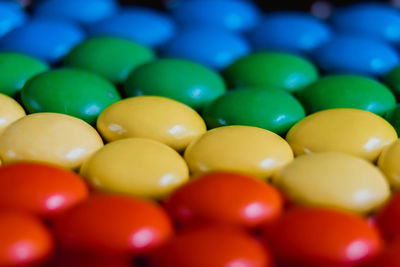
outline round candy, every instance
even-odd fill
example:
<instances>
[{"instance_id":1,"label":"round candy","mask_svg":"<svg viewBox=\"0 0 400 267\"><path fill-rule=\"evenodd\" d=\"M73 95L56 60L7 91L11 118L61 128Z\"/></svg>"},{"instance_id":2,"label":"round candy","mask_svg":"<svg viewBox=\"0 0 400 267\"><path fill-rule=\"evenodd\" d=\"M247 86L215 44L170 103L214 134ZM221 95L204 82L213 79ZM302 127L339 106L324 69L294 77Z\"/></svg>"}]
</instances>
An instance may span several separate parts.
<instances>
[{"instance_id":1,"label":"round candy","mask_svg":"<svg viewBox=\"0 0 400 267\"><path fill-rule=\"evenodd\" d=\"M92 185L103 190L113 192L127 194L137 196L155 198L161 198L168 194L188 180L188 168L182 157L173 149L159 142L148 139L134 138L129 138L110 143L93 155L89 160L85 162L81 169L82 176L86 177Z\"/></svg>"},{"instance_id":2,"label":"round candy","mask_svg":"<svg viewBox=\"0 0 400 267\"><path fill-rule=\"evenodd\" d=\"M309 154L315 152L341 152L364 158L371 161L375 161L385 147L397 139L397 134L393 127L385 120L377 115L367 111L355 109L346 109L331 109L318 112L311 115L299 122L289 130L286 139L294 151L295 155Z\"/></svg>"},{"instance_id":3,"label":"round candy","mask_svg":"<svg viewBox=\"0 0 400 267\"><path fill-rule=\"evenodd\" d=\"M68 1L62 0L63 1L55 0L47 0L39 2L33 6L34 12L34 16L43 17L51 17L69 19L73 20L80 23L86 24L90 24L98 21L111 15L115 13L118 7L117 1L113 0L66 0Z\"/></svg>"},{"instance_id":4,"label":"round candy","mask_svg":"<svg viewBox=\"0 0 400 267\"><path fill-rule=\"evenodd\" d=\"M184 26L194 26L203 25L212 28L225 28L229 30L240 31L244 31L250 29L258 22L259 16L259 12L254 4L245 0L216 0L212 1L196 0L185 1L180 5L172 10L173 17L181 24Z\"/></svg>"},{"instance_id":5,"label":"round candy","mask_svg":"<svg viewBox=\"0 0 400 267\"><path fill-rule=\"evenodd\" d=\"M312 113L326 109L341 108L352 108L366 110L379 115L384 115L396 106L396 100L392 92L384 85L374 80L362 76L348 75L334 75L322 78L308 86L303 90L298 92L298 97L305 107L308 113Z\"/></svg>"},{"instance_id":6,"label":"round candy","mask_svg":"<svg viewBox=\"0 0 400 267\"><path fill-rule=\"evenodd\" d=\"M204 226L188 230L180 233L164 246L160 250L155 257L155 266L165 267L176 266L204 267L237 266L241 266L268 267L273 266L271 257L267 249L245 232L225 226Z\"/></svg>"},{"instance_id":7,"label":"round candy","mask_svg":"<svg viewBox=\"0 0 400 267\"><path fill-rule=\"evenodd\" d=\"M399 228L400 222L400 191L396 191L392 196L386 204L380 209L376 215L377 224L379 228L387 240L395 240L400 238L400 226Z\"/></svg>"},{"instance_id":8,"label":"round candy","mask_svg":"<svg viewBox=\"0 0 400 267\"><path fill-rule=\"evenodd\" d=\"M188 59L212 68L221 69L230 64L237 59L246 55L250 52L250 46L244 38L238 34L230 31L216 28L203 27L186 28L177 33L173 38L162 47L163 54L167 57L175 57Z\"/></svg>"},{"instance_id":9,"label":"round candy","mask_svg":"<svg viewBox=\"0 0 400 267\"><path fill-rule=\"evenodd\" d=\"M266 229L265 234L267 240L275 254L279 263L283 266L355 266L377 254L382 249L383 243L378 232L370 226L367 220L360 216L345 212L322 208L297 208L287 212L279 219L275 225Z\"/></svg>"},{"instance_id":10,"label":"round candy","mask_svg":"<svg viewBox=\"0 0 400 267\"><path fill-rule=\"evenodd\" d=\"M207 125L211 128L228 125L243 125L259 127L273 132L277 134L284 134L291 126L305 117L305 112L298 100L283 90L270 88L268 89L246 89L248 88L231 91L215 100L204 109L203 116L205 118Z\"/></svg>"},{"instance_id":11,"label":"round candy","mask_svg":"<svg viewBox=\"0 0 400 267\"><path fill-rule=\"evenodd\" d=\"M156 204L142 199L118 195L105 195L94 195L86 201L76 206L68 211L56 220L54 226L56 235L61 244L64 249L71 251L91 252L105 254L139 254L154 249L164 243L172 234L173 229L168 216L162 208Z\"/></svg>"},{"instance_id":12,"label":"round candy","mask_svg":"<svg viewBox=\"0 0 400 267\"><path fill-rule=\"evenodd\" d=\"M191 143L187 148L184 155L192 174L198 174L216 171L229 171L242 173L258 177L262 179L268 178L293 159L293 153L290 147L284 139L270 131L259 128L247 126L224 126L209 131Z\"/></svg>"},{"instance_id":13,"label":"round candy","mask_svg":"<svg viewBox=\"0 0 400 267\"><path fill-rule=\"evenodd\" d=\"M239 59L225 69L223 73L229 86L232 87L253 87L268 88L272 87L277 88L281 88L291 92L299 90L318 79L318 74L317 70L313 64L305 59L294 55L279 53L270 53L256 53Z\"/></svg>"},{"instance_id":14,"label":"round candy","mask_svg":"<svg viewBox=\"0 0 400 267\"><path fill-rule=\"evenodd\" d=\"M0 136L6 128L15 121L25 116L26 115L24 109L13 99L5 95L0 93Z\"/></svg>"},{"instance_id":15,"label":"round candy","mask_svg":"<svg viewBox=\"0 0 400 267\"><path fill-rule=\"evenodd\" d=\"M88 190L85 184L81 178L73 172L49 165L34 163L14 163L0 168L0 209L16 209L30 212L41 216L50 217L65 211L85 199L88 194Z\"/></svg>"},{"instance_id":16,"label":"round candy","mask_svg":"<svg viewBox=\"0 0 400 267\"><path fill-rule=\"evenodd\" d=\"M115 36L125 38L143 45L153 47L161 45L171 38L175 33L175 26L172 20L166 15L157 11L145 8L126 8L118 13L110 17L104 19L93 24L89 28L89 33L96 36L101 35Z\"/></svg>"},{"instance_id":17,"label":"round candy","mask_svg":"<svg viewBox=\"0 0 400 267\"><path fill-rule=\"evenodd\" d=\"M7 1L1 1L0 4L0 37L1 37L6 34L6 33L19 26L26 22L27 18L26 14L24 10L20 4L16 1L9 1L5 0Z\"/></svg>"},{"instance_id":18,"label":"round candy","mask_svg":"<svg viewBox=\"0 0 400 267\"><path fill-rule=\"evenodd\" d=\"M39 113L26 116L15 122L6 129L0 137L0 157L4 163L8 163L20 161L32 161L49 163L72 169L78 168L86 159L103 146L102 140L96 130L83 121L67 115L54 113Z\"/></svg>"},{"instance_id":19,"label":"round candy","mask_svg":"<svg viewBox=\"0 0 400 267\"><path fill-rule=\"evenodd\" d=\"M110 106L102 112L97 121L97 128L103 137L108 141L113 141L124 138L135 137L146 138L156 140L165 144L179 151L183 151L191 141L206 132L206 126L201 116L189 107L179 102L167 98L156 96L140 96L138 97L128 98L118 102Z\"/></svg>"},{"instance_id":20,"label":"round candy","mask_svg":"<svg viewBox=\"0 0 400 267\"><path fill-rule=\"evenodd\" d=\"M347 35L339 35L317 48L313 53L314 60L317 65L325 71L329 73L352 73L375 76L383 76L399 63L399 57L395 49L388 44L380 40L361 36Z\"/></svg>"},{"instance_id":21,"label":"round candy","mask_svg":"<svg viewBox=\"0 0 400 267\"><path fill-rule=\"evenodd\" d=\"M391 124L394 127L398 134L400 134L400 107L398 104L398 106L389 112L388 113L386 116L386 118Z\"/></svg>"},{"instance_id":22,"label":"round candy","mask_svg":"<svg viewBox=\"0 0 400 267\"><path fill-rule=\"evenodd\" d=\"M42 18L44 19L35 19L26 24L11 31L4 36L0 41L0 51L12 51L30 55L51 63L53 63L57 61L67 54L71 48L83 40L85 36L84 32L76 25L70 22L64 20L50 19Z\"/></svg>"},{"instance_id":23,"label":"round candy","mask_svg":"<svg viewBox=\"0 0 400 267\"><path fill-rule=\"evenodd\" d=\"M144 63L153 60L155 56L153 52L150 49L127 40L109 37L101 37L97 38L93 38L81 43L71 50L64 60L64 64L67 66L85 69L103 76L114 83L119 83L123 82L131 71Z\"/></svg>"},{"instance_id":24,"label":"round candy","mask_svg":"<svg viewBox=\"0 0 400 267\"><path fill-rule=\"evenodd\" d=\"M253 227L258 226L263 223L269 222L277 218L281 213L283 201L278 191L273 187L264 182L249 176L232 173L213 173L200 176L188 183L182 186L170 195L166 201L166 207L175 218L182 223L191 223L201 221L226 223L235 225Z\"/></svg>"},{"instance_id":25,"label":"round candy","mask_svg":"<svg viewBox=\"0 0 400 267\"><path fill-rule=\"evenodd\" d=\"M156 95L168 97L177 100L198 110L225 92L226 88L223 79L216 73L199 64L190 61L179 59L161 59L143 65L133 71L128 77L125 84L125 91L129 96L148 95Z\"/></svg>"},{"instance_id":26,"label":"round candy","mask_svg":"<svg viewBox=\"0 0 400 267\"><path fill-rule=\"evenodd\" d=\"M400 265L400 240L396 240L396 241L387 245L384 250L375 257L370 260L364 265L362 266L367 267L383 267L381 266L399 267Z\"/></svg>"},{"instance_id":27,"label":"round candy","mask_svg":"<svg viewBox=\"0 0 400 267\"><path fill-rule=\"evenodd\" d=\"M43 223L31 215L16 213L0 212L0 266L34 266L38 265L48 258L53 249L53 241L50 232Z\"/></svg>"},{"instance_id":28,"label":"round candy","mask_svg":"<svg viewBox=\"0 0 400 267\"><path fill-rule=\"evenodd\" d=\"M285 51L299 53L306 53L311 51L320 45L326 42L330 39L332 34L330 28L318 19L307 13L283 11L285 12L276 12L268 14L258 25L249 32L249 39L254 48L258 50L270 50Z\"/></svg>"},{"instance_id":29,"label":"round candy","mask_svg":"<svg viewBox=\"0 0 400 267\"><path fill-rule=\"evenodd\" d=\"M23 86L28 79L38 74L47 70L48 66L44 63L40 61L25 55L13 53L0 53L0 72L4 74L0 76L0 93L15 97L19 91Z\"/></svg>"},{"instance_id":30,"label":"round candy","mask_svg":"<svg viewBox=\"0 0 400 267\"><path fill-rule=\"evenodd\" d=\"M397 66L389 72L384 78L384 82L391 88L396 95L400 95L400 66Z\"/></svg>"},{"instance_id":31,"label":"round candy","mask_svg":"<svg viewBox=\"0 0 400 267\"><path fill-rule=\"evenodd\" d=\"M275 178L275 181L290 198L297 203L338 208L355 212L368 212L380 206L389 197L390 193L388 184L382 173L373 165L369 162L351 155L334 152L329 152L325 153L315 153L308 155L304 155L296 158L279 172Z\"/></svg>"},{"instance_id":32,"label":"round candy","mask_svg":"<svg viewBox=\"0 0 400 267\"><path fill-rule=\"evenodd\" d=\"M372 37L382 38L383 39L392 42L396 42L400 41L400 16L396 7L385 3L372 3L364 2L343 7L335 10L330 19L331 23L338 32L352 34L360 34Z\"/></svg>"},{"instance_id":33,"label":"round candy","mask_svg":"<svg viewBox=\"0 0 400 267\"><path fill-rule=\"evenodd\" d=\"M49 71L38 75L27 81L21 92L21 98L25 107L30 113L43 112L53 112L62 113L82 119L91 124L95 123L98 116L105 108L121 99L119 93L113 85L98 75L79 69L70 69L66 68Z\"/></svg>"},{"instance_id":34,"label":"round candy","mask_svg":"<svg viewBox=\"0 0 400 267\"><path fill-rule=\"evenodd\" d=\"M398 139L389 146L383 150L383 151L379 158L378 165L379 167L385 175L392 187L399 188L400 188L400 139Z\"/></svg>"}]
</instances>

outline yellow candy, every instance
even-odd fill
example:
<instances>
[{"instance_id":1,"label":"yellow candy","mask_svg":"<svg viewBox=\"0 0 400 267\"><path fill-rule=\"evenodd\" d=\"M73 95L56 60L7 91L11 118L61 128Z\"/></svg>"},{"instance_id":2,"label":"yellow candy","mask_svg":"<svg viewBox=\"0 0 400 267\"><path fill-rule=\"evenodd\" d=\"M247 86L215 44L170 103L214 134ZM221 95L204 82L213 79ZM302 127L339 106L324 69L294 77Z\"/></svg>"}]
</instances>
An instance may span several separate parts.
<instances>
[{"instance_id":1,"label":"yellow candy","mask_svg":"<svg viewBox=\"0 0 400 267\"><path fill-rule=\"evenodd\" d=\"M279 172L275 178L277 184L292 199L297 203L338 208L350 211L363 213L370 211L380 206L388 198L390 193L388 184L385 178L379 169L366 160L342 153L332 152L316 153L308 155L299 156Z\"/></svg>"},{"instance_id":2,"label":"yellow candy","mask_svg":"<svg viewBox=\"0 0 400 267\"><path fill-rule=\"evenodd\" d=\"M81 120L67 115L54 113L36 113L22 118L9 126L0 137L0 156L5 163L20 161L34 161L50 163L71 169L77 168L92 154L103 146L101 138L94 128L85 122Z\"/></svg>"},{"instance_id":3,"label":"yellow candy","mask_svg":"<svg viewBox=\"0 0 400 267\"><path fill-rule=\"evenodd\" d=\"M0 136L2 133L10 124L26 115L24 110L15 100L8 96L0 93Z\"/></svg>"},{"instance_id":4,"label":"yellow candy","mask_svg":"<svg viewBox=\"0 0 400 267\"><path fill-rule=\"evenodd\" d=\"M141 96L126 99L113 104L104 110L99 117L97 121L97 127L104 138L108 141L114 141L120 139L132 137L146 138L156 140L168 145L179 151L183 151L192 140L206 132L206 126L203 120L199 114L188 106L174 100L168 98L156 96Z\"/></svg>"},{"instance_id":5,"label":"yellow candy","mask_svg":"<svg viewBox=\"0 0 400 267\"><path fill-rule=\"evenodd\" d=\"M150 139L134 138L129 138L110 143L106 145L91 157L81 168L81 175L87 178L91 184L106 191L127 194L137 196L155 198L159 198L163 197L188 180L188 168L184 160L176 151L162 143Z\"/></svg>"},{"instance_id":6,"label":"yellow candy","mask_svg":"<svg viewBox=\"0 0 400 267\"><path fill-rule=\"evenodd\" d=\"M385 146L390 144L397 139L397 134L393 127L384 119L368 111L353 109L331 109L318 112L311 115L302 120L292 127L288 133L286 139L291 146L296 155L308 154L314 152L341 152L354 155L372 161L376 160Z\"/></svg>"},{"instance_id":7,"label":"yellow candy","mask_svg":"<svg viewBox=\"0 0 400 267\"><path fill-rule=\"evenodd\" d=\"M397 189L400 188L400 139L399 139L386 148L384 150L381 155L379 159L378 164L379 167L386 176L389 182L393 187Z\"/></svg>"},{"instance_id":8,"label":"yellow candy","mask_svg":"<svg viewBox=\"0 0 400 267\"><path fill-rule=\"evenodd\" d=\"M191 143L186 150L184 156L189 166L191 172L196 175L202 173L217 171L228 171L239 172L255 176L264 179L268 178L277 171L293 159L293 153L290 147L284 139L277 135L269 131L260 128L245 126L226 126L213 129L209 131L199 138Z\"/></svg>"}]
</instances>

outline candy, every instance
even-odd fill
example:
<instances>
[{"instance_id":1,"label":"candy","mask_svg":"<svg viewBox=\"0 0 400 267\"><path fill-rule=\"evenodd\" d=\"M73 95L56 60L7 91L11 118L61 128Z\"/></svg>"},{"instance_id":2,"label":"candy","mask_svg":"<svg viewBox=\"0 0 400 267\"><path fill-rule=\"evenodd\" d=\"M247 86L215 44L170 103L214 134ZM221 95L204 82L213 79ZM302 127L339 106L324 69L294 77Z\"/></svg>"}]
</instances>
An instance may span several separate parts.
<instances>
[{"instance_id":1,"label":"candy","mask_svg":"<svg viewBox=\"0 0 400 267\"><path fill-rule=\"evenodd\" d=\"M268 88L272 87L277 88L281 88L288 91L293 92L301 89L318 79L318 73L316 68L310 61L294 55L279 53L255 53L248 56L241 58L234 62L223 71L223 74L227 82L230 87L253 87Z\"/></svg>"},{"instance_id":2,"label":"candy","mask_svg":"<svg viewBox=\"0 0 400 267\"><path fill-rule=\"evenodd\" d=\"M309 154L315 152L341 152L364 158L371 161L375 161L385 147L397 139L397 134L393 127L386 121L380 117L367 111L354 109L331 109L318 112L308 116L299 122L289 130L286 139L294 151L295 155Z\"/></svg>"},{"instance_id":3,"label":"candy","mask_svg":"<svg viewBox=\"0 0 400 267\"><path fill-rule=\"evenodd\" d=\"M179 59L161 59L143 65L131 72L128 77L125 83L125 91L128 96L151 95L157 95L171 98L190 106L195 109L199 110L219 96L223 94L226 90L224 82L218 74L205 67L190 61ZM156 75L157 79L152 78Z\"/></svg>"},{"instance_id":4,"label":"candy","mask_svg":"<svg viewBox=\"0 0 400 267\"><path fill-rule=\"evenodd\" d=\"M20 26L24 23L26 22L27 18L26 14L23 9L21 5L18 2L14 1L6 1L8 0L0 2L0 37L4 36L5 34L15 28Z\"/></svg>"},{"instance_id":5,"label":"candy","mask_svg":"<svg viewBox=\"0 0 400 267\"><path fill-rule=\"evenodd\" d=\"M110 106L102 112L97 121L97 128L103 137L108 141L113 141L125 138L134 137L146 138L156 140L165 144L179 151L183 151L191 141L206 132L206 126L202 118L193 110L189 107L179 102L167 98L155 96L139 96L141 97L128 98L118 102Z\"/></svg>"},{"instance_id":6,"label":"candy","mask_svg":"<svg viewBox=\"0 0 400 267\"><path fill-rule=\"evenodd\" d=\"M384 82L391 88L396 95L400 95L400 66L397 66L391 70L384 78Z\"/></svg>"},{"instance_id":7,"label":"candy","mask_svg":"<svg viewBox=\"0 0 400 267\"><path fill-rule=\"evenodd\" d=\"M386 119L390 122L393 127L394 127L398 134L400 134L400 109L399 104L397 107L392 110L386 115Z\"/></svg>"},{"instance_id":8,"label":"candy","mask_svg":"<svg viewBox=\"0 0 400 267\"><path fill-rule=\"evenodd\" d=\"M25 161L31 161L49 163L71 169L76 169L89 157L96 151L102 147L103 143L98 133L88 124L81 120L64 114L48 113L39 113L26 116L8 126L0 137L0 158L6 163Z\"/></svg>"},{"instance_id":9,"label":"candy","mask_svg":"<svg viewBox=\"0 0 400 267\"><path fill-rule=\"evenodd\" d=\"M393 241L400 237L400 226L399 228L400 220L400 191L396 191L392 196L390 200L380 209L376 215L376 220L380 230L386 238Z\"/></svg>"},{"instance_id":10,"label":"candy","mask_svg":"<svg viewBox=\"0 0 400 267\"><path fill-rule=\"evenodd\" d=\"M280 188L295 202L303 204L323 206L338 208L354 212L368 212L378 207L386 201L390 194L388 183L382 173L374 166L370 163L362 159L350 155L333 152L326 153L315 153L308 155L304 155L296 158L279 172L275 177L275 181Z\"/></svg>"},{"instance_id":11,"label":"candy","mask_svg":"<svg viewBox=\"0 0 400 267\"><path fill-rule=\"evenodd\" d=\"M81 175L86 178L93 186L106 191L131 195L150 198L161 198L168 194L188 180L188 168L185 162L179 154L171 148L159 142L147 139L135 138L129 138L127 139L119 140L106 145L85 162L81 169Z\"/></svg>"},{"instance_id":12,"label":"candy","mask_svg":"<svg viewBox=\"0 0 400 267\"><path fill-rule=\"evenodd\" d=\"M2 134L7 127L15 121L25 116L26 115L24 109L13 99L3 94L0 94L0 135Z\"/></svg>"},{"instance_id":13,"label":"candy","mask_svg":"<svg viewBox=\"0 0 400 267\"><path fill-rule=\"evenodd\" d=\"M379 167L383 172L386 176L389 182L393 187L398 188L400 187L400 139L398 139L398 140L392 143L391 145L384 149L382 153L379 158L378 165Z\"/></svg>"},{"instance_id":14,"label":"candy","mask_svg":"<svg viewBox=\"0 0 400 267\"><path fill-rule=\"evenodd\" d=\"M383 251L371 260L369 261L364 265L362 266L369 267L379 267L384 266L399 267L400 265L400 253L399 255L400 247L400 241L398 240L394 242L387 245L384 251Z\"/></svg>"},{"instance_id":15,"label":"candy","mask_svg":"<svg viewBox=\"0 0 400 267\"><path fill-rule=\"evenodd\" d=\"M38 75L27 81L21 92L21 98L25 107L30 113L43 112L53 112L62 113L82 119L91 124L95 123L97 118L104 109L113 103L117 102L120 98L119 93L113 85L98 75L78 69L74 69L64 68L65 69L52 70Z\"/></svg>"},{"instance_id":16,"label":"candy","mask_svg":"<svg viewBox=\"0 0 400 267\"><path fill-rule=\"evenodd\" d=\"M229 125L243 125L260 127L278 134L286 133L294 124L305 117L305 113L303 108L299 102L292 96L283 90L271 88L259 89L252 89L246 88L237 90L231 91L215 100L204 109L203 116L210 128Z\"/></svg>"},{"instance_id":17,"label":"candy","mask_svg":"<svg viewBox=\"0 0 400 267\"><path fill-rule=\"evenodd\" d=\"M191 173L195 175L215 171L223 171L243 173L263 179L267 179L276 172L293 159L293 153L290 147L284 139L277 135L269 131L255 127L243 126L224 126L209 131L191 143L187 148L185 152L184 157L190 169Z\"/></svg>"}]
</instances>

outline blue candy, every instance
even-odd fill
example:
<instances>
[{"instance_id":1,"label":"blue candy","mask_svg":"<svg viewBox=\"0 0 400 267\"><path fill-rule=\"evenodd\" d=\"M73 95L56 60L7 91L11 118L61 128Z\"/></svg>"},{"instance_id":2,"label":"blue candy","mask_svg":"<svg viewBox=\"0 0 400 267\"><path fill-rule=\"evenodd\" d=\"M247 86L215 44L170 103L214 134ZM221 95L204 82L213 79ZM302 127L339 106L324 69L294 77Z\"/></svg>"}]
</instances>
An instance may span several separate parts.
<instances>
[{"instance_id":1,"label":"blue candy","mask_svg":"<svg viewBox=\"0 0 400 267\"><path fill-rule=\"evenodd\" d=\"M213 68L222 69L234 61L238 58L246 55L250 52L250 48L247 42L240 35L233 32L221 29L214 29L199 27L201 28L192 28L184 29L162 47L163 55L169 57L177 57L189 59Z\"/></svg>"},{"instance_id":2,"label":"blue candy","mask_svg":"<svg viewBox=\"0 0 400 267\"><path fill-rule=\"evenodd\" d=\"M39 17L47 17L64 18L69 19L75 21L79 23L87 24L95 22L110 16L115 13L118 7L117 1L113 0L47 0L40 2L34 6L34 16Z\"/></svg>"},{"instance_id":3,"label":"blue candy","mask_svg":"<svg viewBox=\"0 0 400 267\"><path fill-rule=\"evenodd\" d=\"M0 39L0 51L10 51L24 53L38 58L48 62L52 63L62 58L74 46L83 40L85 36L84 32L75 24L64 20L46 19L34 19L24 25L13 30Z\"/></svg>"},{"instance_id":4,"label":"blue candy","mask_svg":"<svg viewBox=\"0 0 400 267\"><path fill-rule=\"evenodd\" d=\"M395 49L385 42L378 39L374 39L361 36L340 35L316 49L313 54L314 61L324 70L328 72L339 73L355 73L373 76L380 76L385 74L399 63L399 57Z\"/></svg>"},{"instance_id":5,"label":"blue candy","mask_svg":"<svg viewBox=\"0 0 400 267\"><path fill-rule=\"evenodd\" d=\"M240 0L217 0L211 1L199 0L185 1L180 5L172 10L173 16L179 23L185 26L200 26L198 25L225 28L231 30L240 31L247 30L256 25L259 18L259 14L258 10L254 4L248 1Z\"/></svg>"},{"instance_id":6,"label":"blue candy","mask_svg":"<svg viewBox=\"0 0 400 267\"><path fill-rule=\"evenodd\" d=\"M156 11L145 8L134 8L132 9L126 9L117 14L94 24L89 27L89 33L92 35L107 35L120 37L129 39L135 42L145 45L153 47L161 45L171 38L175 32L175 25L171 19L168 16Z\"/></svg>"},{"instance_id":7,"label":"blue candy","mask_svg":"<svg viewBox=\"0 0 400 267\"><path fill-rule=\"evenodd\" d=\"M330 28L318 19L309 14L297 12L275 12L266 15L266 17L253 29L249 32L248 36L251 43L256 50L273 50L300 53L306 53L311 51L331 38L331 32Z\"/></svg>"},{"instance_id":8,"label":"blue candy","mask_svg":"<svg viewBox=\"0 0 400 267\"><path fill-rule=\"evenodd\" d=\"M7 1L1 1L0 4L0 37L4 35L11 30L21 25L26 21L27 17L21 5L18 3L14 1L9 1L5 0Z\"/></svg>"},{"instance_id":9,"label":"blue candy","mask_svg":"<svg viewBox=\"0 0 400 267\"><path fill-rule=\"evenodd\" d=\"M333 14L330 19L333 25L337 31L344 33L370 35L368 36L382 38L391 42L396 42L400 41L400 12L394 7L387 4L373 3L361 3L337 9Z\"/></svg>"}]
</instances>

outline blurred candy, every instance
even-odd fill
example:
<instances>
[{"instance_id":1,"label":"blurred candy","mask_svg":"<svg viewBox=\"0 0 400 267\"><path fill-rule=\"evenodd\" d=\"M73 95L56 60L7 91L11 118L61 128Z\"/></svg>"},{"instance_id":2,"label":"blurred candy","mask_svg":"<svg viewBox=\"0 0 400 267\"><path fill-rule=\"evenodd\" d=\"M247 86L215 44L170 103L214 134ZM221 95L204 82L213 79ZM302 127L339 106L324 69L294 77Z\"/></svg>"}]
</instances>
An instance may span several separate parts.
<instances>
[{"instance_id":1,"label":"blurred candy","mask_svg":"<svg viewBox=\"0 0 400 267\"><path fill-rule=\"evenodd\" d=\"M32 20L28 23L9 32L0 41L0 51L5 51L18 52L30 55L51 63L53 63L59 60L68 53L71 48L83 40L85 36L84 32L76 25L67 21L55 19L46 19L45 18Z\"/></svg>"},{"instance_id":2,"label":"blurred candy","mask_svg":"<svg viewBox=\"0 0 400 267\"><path fill-rule=\"evenodd\" d=\"M395 49L383 41L378 40L361 36L347 35L338 35L330 41L322 45L313 52L313 57L316 64L328 73L346 73L361 74L375 76L383 76L399 63L399 57Z\"/></svg>"},{"instance_id":3,"label":"blurred candy","mask_svg":"<svg viewBox=\"0 0 400 267\"><path fill-rule=\"evenodd\" d=\"M293 153L290 147L284 139L270 131L254 127L244 126L224 126L209 131L191 143L186 150L184 156L189 166L191 173L195 175L215 171L223 171L243 173L263 179L267 179L276 172L293 159Z\"/></svg>"},{"instance_id":4,"label":"blurred candy","mask_svg":"<svg viewBox=\"0 0 400 267\"><path fill-rule=\"evenodd\" d=\"M385 238L392 241L400 238L400 191L396 191L392 196L390 200L380 209L376 215L376 220L380 230L384 234Z\"/></svg>"},{"instance_id":5,"label":"blurred candy","mask_svg":"<svg viewBox=\"0 0 400 267\"><path fill-rule=\"evenodd\" d=\"M310 61L294 55L279 53L255 53L239 59L229 66L222 72L227 82L230 87L240 87L279 88L292 92L303 88L318 79L318 73L316 68Z\"/></svg>"},{"instance_id":6,"label":"blurred candy","mask_svg":"<svg viewBox=\"0 0 400 267\"><path fill-rule=\"evenodd\" d=\"M392 143L391 145L384 149L380 157L379 158L378 166L383 172L386 176L391 185L396 188L400 188L400 139L398 139L398 140Z\"/></svg>"},{"instance_id":7,"label":"blurred candy","mask_svg":"<svg viewBox=\"0 0 400 267\"><path fill-rule=\"evenodd\" d=\"M279 172L275 178L275 182L295 203L321 206L332 207L355 212L360 212L365 213L377 208L387 200L390 194L389 185L382 173L373 165L369 162L351 155L333 152L327 153L315 153L308 155L304 155L296 158Z\"/></svg>"},{"instance_id":8,"label":"blurred candy","mask_svg":"<svg viewBox=\"0 0 400 267\"><path fill-rule=\"evenodd\" d=\"M320 45L328 41L331 37L331 29L319 20L311 15L306 13L282 11L268 14L266 16L258 25L249 32L250 42L256 50L268 50L285 51L299 53L306 53L311 51Z\"/></svg>"},{"instance_id":9,"label":"blurred candy","mask_svg":"<svg viewBox=\"0 0 400 267\"><path fill-rule=\"evenodd\" d=\"M7 33L15 28L19 27L20 26L27 21L27 16L23 8L20 4L15 1L11 0L4 0L0 2L0 37L4 36Z\"/></svg>"},{"instance_id":10,"label":"blurred candy","mask_svg":"<svg viewBox=\"0 0 400 267\"><path fill-rule=\"evenodd\" d=\"M26 115L24 109L13 99L5 95L0 93L0 135L2 134L7 127L15 121L25 116Z\"/></svg>"},{"instance_id":11,"label":"blurred candy","mask_svg":"<svg viewBox=\"0 0 400 267\"><path fill-rule=\"evenodd\" d=\"M194 27L181 30L168 42L161 48L165 57L175 57L188 59L213 68L222 69L237 59L248 54L250 52L250 48L246 40L238 34L221 29L201 27Z\"/></svg>"},{"instance_id":12,"label":"blurred candy","mask_svg":"<svg viewBox=\"0 0 400 267\"><path fill-rule=\"evenodd\" d=\"M364 158L370 161L375 161L385 147L397 139L397 134L393 127L384 119L368 111L353 109L329 109L312 114L305 118L290 129L286 137L286 139L291 146L296 155L308 154L316 152L341 152Z\"/></svg>"},{"instance_id":13,"label":"blurred candy","mask_svg":"<svg viewBox=\"0 0 400 267\"><path fill-rule=\"evenodd\" d=\"M389 112L386 116L386 118L391 124L395 129L397 132L399 136L400 132L400 107L398 104L398 106Z\"/></svg>"},{"instance_id":14,"label":"blurred candy","mask_svg":"<svg viewBox=\"0 0 400 267\"><path fill-rule=\"evenodd\" d=\"M93 155L89 160L85 162L81 169L81 174L94 186L105 191L131 195L150 198L161 198L168 194L188 180L188 168L182 157L173 149L159 142L148 139L134 138L129 138L110 143Z\"/></svg>"},{"instance_id":15,"label":"blurred candy","mask_svg":"<svg viewBox=\"0 0 400 267\"><path fill-rule=\"evenodd\" d=\"M135 8L125 8L118 13L110 17L104 19L93 24L89 28L89 34L97 36L112 36L125 38L143 45L154 47L162 45L174 35L175 31L175 26L172 20L166 15L155 10L137 7Z\"/></svg>"},{"instance_id":16,"label":"blurred candy","mask_svg":"<svg viewBox=\"0 0 400 267\"><path fill-rule=\"evenodd\" d=\"M70 115L81 119L91 124L95 123L97 118L105 108L121 99L119 93L113 85L101 77L93 73L78 69L73 69L63 68L42 73L28 80L21 91L21 98L24 106L30 113L43 112L55 112Z\"/></svg>"},{"instance_id":17,"label":"blurred candy","mask_svg":"<svg viewBox=\"0 0 400 267\"><path fill-rule=\"evenodd\" d=\"M73 48L63 61L66 66L85 69L91 71L100 75L114 83L119 83L123 82L131 71L146 62L153 60L155 56L151 50L145 47L130 41L118 38L102 37L98 38L93 38L85 41Z\"/></svg>"},{"instance_id":18,"label":"blurred candy","mask_svg":"<svg viewBox=\"0 0 400 267\"><path fill-rule=\"evenodd\" d=\"M292 96L288 93L282 90L273 88L257 89L242 88L237 90L231 91L215 100L205 108L203 115L208 126L212 128L229 125L243 125L259 127L273 132L277 134L284 134L291 126L305 117L305 113L303 108L299 102Z\"/></svg>"},{"instance_id":19,"label":"blurred candy","mask_svg":"<svg viewBox=\"0 0 400 267\"><path fill-rule=\"evenodd\" d=\"M216 73L205 67L190 61L179 59L161 59L142 65L133 71L128 77L125 84L125 91L129 96L152 95L156 95L168 97L177 100L198 110L225 92L225 84L221 77Z\"/></svg>"},{"instance_id":20,"label":"blurred candy","mask_svg":"<svg viewBox=\"0 0 400 267\"><path fill-rule=\"evenodd\" d=\"M384 82L393 90L396 95L400 95L400 66L397 66L391 70L384 78Z\"/></svg>"},{"instance_id":21,"label":"blurred candy","mask_svg":"<svg viewBox=\"0 0 400 267\"><path fill-rule=\"evenodd\" d=\"M400 240L396 240L396 241L387 245L383 251L366 263L363 267L381 267L385 266L396 267L400 267Z\"/></svg>"},{"instance_id":22,"label":"blurred candy","mask_svg":"<svg viewBox=\"0 0 400 267\"><path fill-rule=\"evenodd\" d=\"M201 116L189 107L179 102L167 98L155 96L141 96L139 97L127 98L112 105L103 111L97 121L97 128L103 137L108 141L113 141L124 138L135 137L146 138L156 140L165 144L179 151L183 151L191 141L206 132L206 126Z\"/></svg>"},{"instance_id":23,"label":"blurred candy","mask_svg":"<svg viewBox=\"0 0 400 267\"><path fill-rule=\"evenodd\" d=\"M18 162L23 161L30 161L50 163L71 169L77 169L86 159L103 146L101 138L97 132L90 125L79 119L67 115L54 113L39 113L26 116L8 126L0 137L0 156L4 163Z\"/></svg>"}]
</instances>

